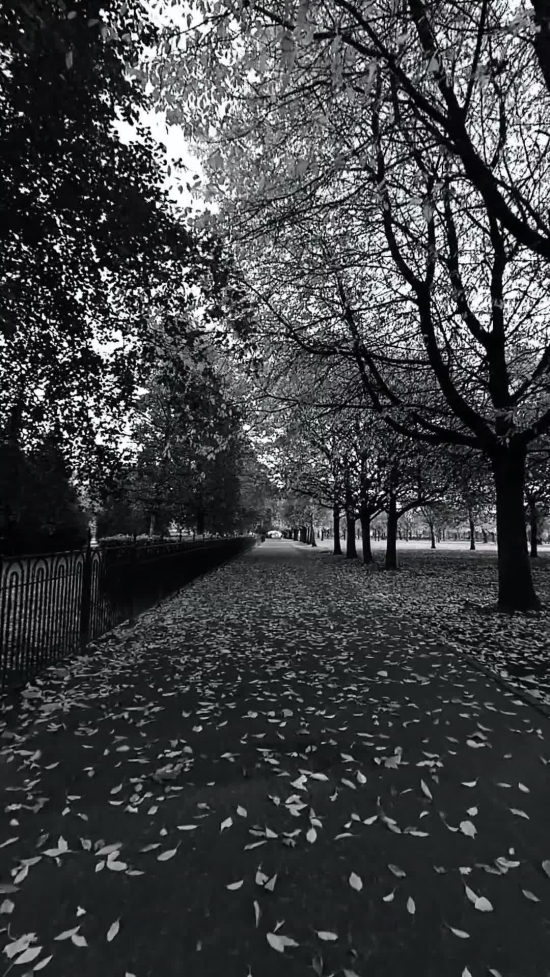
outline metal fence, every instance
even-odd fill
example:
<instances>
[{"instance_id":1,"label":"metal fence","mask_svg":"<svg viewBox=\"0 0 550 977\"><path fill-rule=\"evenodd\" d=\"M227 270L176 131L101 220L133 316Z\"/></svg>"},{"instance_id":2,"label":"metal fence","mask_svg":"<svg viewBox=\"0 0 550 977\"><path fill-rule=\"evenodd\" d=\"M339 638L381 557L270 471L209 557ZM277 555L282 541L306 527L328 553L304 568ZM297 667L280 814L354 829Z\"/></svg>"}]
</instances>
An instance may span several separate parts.
<instances>
[{"instance_id":1,"label":"metal fence","mask_svg":"<svg viewBox=\"0 0 550 977\"><path fill-rule=\"evenodd\" d=\"M140 613L201 574L251 547L255 541L251 536L225 539L190 540L144 545L137 544L94 548L89 545L85 549L50 554L0 557L0 690L23 683L43 668L76 651L83 651L88 643L126 620L132 620Z\"/></svg>"}]
</instances>

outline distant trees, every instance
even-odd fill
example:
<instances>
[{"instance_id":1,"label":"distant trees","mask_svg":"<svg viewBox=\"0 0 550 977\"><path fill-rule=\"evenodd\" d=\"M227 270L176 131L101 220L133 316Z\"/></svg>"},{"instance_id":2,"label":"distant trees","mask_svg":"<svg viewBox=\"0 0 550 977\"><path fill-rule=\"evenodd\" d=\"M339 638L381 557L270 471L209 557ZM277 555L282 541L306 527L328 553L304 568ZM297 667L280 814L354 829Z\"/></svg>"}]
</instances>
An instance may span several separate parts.
<instances>
[{"instance_id":1,"label":"distant trees","mask_svg":"<svg viewBox=\"0 0 550 977\"><path fill-rule=\"evenodd\" d=\"M0 553L13 554L28 552L44 552L79 547L87 541L88 513L82 508L76 488L71 482L70 475L61 447L58 432L53 432L31 450L23 451L16 438L10 437L9 426L0 437L0 497L2 501L0 508Z\"/></svg>"},{"instance_id":2,"label":"distant trees","mask_svg":"<svg viewBox=\"0 0 550 977\"><path fill-rule=\"evenodd\" d=\"M261 498L250 499L250 483L254 478L255 457L243 433L241 416L224 385L211 353L203 343L201 354L197 349L195 359L170 356L160 357L146 391L137 403L131 431L135 444L133 460L124 469L119 489L103 507L98 523L100 534L107 525L115 525L118 513L124 523L153 534L166 533L171 522L201 535L206 532L220 534L236 531L248 531L261 515ZM260 467L260 480L266 478Z\"/></svg>"}]
</instances>

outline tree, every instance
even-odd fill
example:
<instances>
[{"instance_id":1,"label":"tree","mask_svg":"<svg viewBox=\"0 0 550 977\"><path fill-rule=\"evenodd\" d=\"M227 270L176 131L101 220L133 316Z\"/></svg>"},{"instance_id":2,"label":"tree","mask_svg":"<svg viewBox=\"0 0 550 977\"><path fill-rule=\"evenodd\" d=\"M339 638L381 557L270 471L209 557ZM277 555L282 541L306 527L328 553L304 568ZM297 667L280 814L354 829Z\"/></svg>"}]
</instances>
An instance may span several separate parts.
<instances>
[{"instance_id":1,"label":"tree","mask_svg":"<svg viewBox=\"0 0 550 977\"><path fill-rule=\"evenodd\" d=\"M527 467L525 489L525 497L529 530L530 552L531 558L537 558L541 525L550 508L550 445L546 437L533 445L527 457Z\"/></svg>"},{"instance_id":2,"label":"tree","mask_svg":"<svg viewBox=\"0 0 550 977\"><path fill-rule=\"evenodd\" d=\"M550 353L546 299L549 249L546 121L550 104L541 69L547 32L536 42L503 0L488 0L469 12L449 3L376 1L374 16L348 0L333 3L301 4L295 15L278 2L253 10L219 4L200 29L200 43L220 68L200 80L220 119L213 139L182 97L191 78L190 64L163 65L162 98L173 111L182 103L186 126L206 144L212 195L217 194L234 237L244 244L259 240L267 261L284 250L306 273L306 287L322 291L323 276L335 279L331 303L307 308L308 328L299 341L325 355L355 356L367 396L390 429L415 441L470 446L490 460L496 495L500 608L525 611L538 606L526 547L523 507L527 447L550 427L550 411L545 401ZM304 277L286 275L279 283L279 296L264 288L261 300L283 325L285 335L296 340L297 330L287 309L289 292L303 308ZM255 71L253 85L243 82L243 62ZM233 32L219 28L230 16L237 22ZM398 321L388 319L387 308L400 310ZM159 65L151 73L160 89ZM326 240L317 247L321 222Z\"/></svg>"},{"instance_id":3,"label":"tree","mask_svg":"<svg viewBox=\"0 0 550 977\"><path fill-rule=\"evenodd\" d=\"M62 448L60 432L53 432L31 451L25 452L20 446L16 438L10 437L9 426L0 443L0 490L3 503L0 513L0 548L4 553L44 552L75 548L83 545L87 540L88 514L81 506L76 488L71 482L70 473Z\"/></svg>"},{"instance_id":4,"label":"tree","mask_svg":"<svg viewBox=\"0 0 550 977\"><path fill-rule=\"evenodd\" d=\"M409 512L441 500L445 493L448 483L448 475L439 463L439 453L419 442L413 442L396 436L388 440L385 470L386 491L387 535L385 565L387 570L397 569L397 545L398 525L400 518Z\"/></svg>"},{"instance_id":5,"label":"tree","mask_svg":"<svg viewBox=\"0 0 550 977\"><path fill-rule=\"evenodd\" d=\"M55 0L6 0L0 11L0 52L5 69L0 76L0 155L4 166L0 199L0 273L3 285L0 297L0 405L4 413L23 395L20 438L39 441L56 423L60 424L74 453L83 467L94 456L98 423L107 428L107 439L115 422L121 424L136 385L137 338L154 348L147 312L153 294L164 305L177 293L180 310L185 303L185 287L197 282L209 264L212 250L190 234L160 188L163 173L161 154L145 128L139 125L139 112L149 104L142 89L128 71L144 45L154 44L157 32L137 0L77 0L68 6ZM137 126L137 139L125 145L114 130L119 119ZM100 346L114 340L119 346L106 357Z\"/></svg>"}]
</instances>

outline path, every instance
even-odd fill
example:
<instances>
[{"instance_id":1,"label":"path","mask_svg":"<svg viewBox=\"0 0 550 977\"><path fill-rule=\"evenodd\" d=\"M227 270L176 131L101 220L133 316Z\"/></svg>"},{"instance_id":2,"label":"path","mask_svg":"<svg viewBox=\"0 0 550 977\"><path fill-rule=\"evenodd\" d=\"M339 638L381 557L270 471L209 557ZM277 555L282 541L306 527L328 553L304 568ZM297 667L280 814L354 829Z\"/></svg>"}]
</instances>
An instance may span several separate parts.
<instances>
[{"instance_id":1,"label":"path","mask_svg":"<svg viewBox=\"0 0 550 977\"><path fill-rule=\"evenodd\" d=\"M0 755L1 817L0 882L18 887L1 895L4 945L26 936L16 947L21 953L29 943L28 966L11 949L3 968L21 976L51 956L43 972L51 977L129 977L296 977L309 974L369 977L486 977L548 977L550 973L550 860L548 813L550 809L550 721L470 667L433 635L412 629L404 614L369 611L367 581L362 595L345 562L287 541L270 541L202 579L101 646L95 657L73 664L67 677L48 675L25 717L10 726L24 738L7 741Z\"/></svg>"}]
</instances>

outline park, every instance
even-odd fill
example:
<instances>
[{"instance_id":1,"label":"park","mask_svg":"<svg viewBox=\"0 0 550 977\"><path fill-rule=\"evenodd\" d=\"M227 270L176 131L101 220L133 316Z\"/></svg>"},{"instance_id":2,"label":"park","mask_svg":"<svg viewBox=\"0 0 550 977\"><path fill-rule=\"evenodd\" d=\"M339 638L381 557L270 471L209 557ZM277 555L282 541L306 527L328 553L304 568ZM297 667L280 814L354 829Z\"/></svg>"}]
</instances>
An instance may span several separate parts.
<instances>
[{"instance_id":1,"label":"park","mask_svg":"<svg viewBox=\"0 0 550 977\"><path fill-rule=\"evenodd\" d=\"M548 977L550 889L550 225L550 22L545 0L464 5L426 0L6 0L0 8L0 239L0 974L112 977L404 977Z\"/></svg>"}]
</instances>

